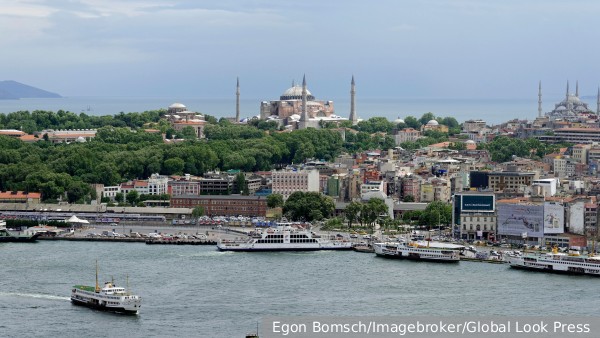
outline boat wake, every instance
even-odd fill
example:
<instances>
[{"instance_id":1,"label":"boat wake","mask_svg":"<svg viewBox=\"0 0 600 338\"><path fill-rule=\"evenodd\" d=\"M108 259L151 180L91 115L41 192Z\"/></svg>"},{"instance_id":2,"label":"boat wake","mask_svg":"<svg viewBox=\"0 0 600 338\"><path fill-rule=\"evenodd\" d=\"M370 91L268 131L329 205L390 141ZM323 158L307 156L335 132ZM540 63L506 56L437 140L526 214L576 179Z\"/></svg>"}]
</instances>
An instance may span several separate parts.
<instances>
[{"instance_id":1,"label":"boat wake","mask_svg":"<svg viewBox=\"0 0 600 338\"><path fill-rule=\"evenodd\" d=\"M68 297L58 296L46 294L41 294L19 293L10 293L0 292L0 297L16 297L33 298L40 299L55 300L59 300L63 301L66 300L70 300L70 298Z\"/></svg>"}]
</instances>

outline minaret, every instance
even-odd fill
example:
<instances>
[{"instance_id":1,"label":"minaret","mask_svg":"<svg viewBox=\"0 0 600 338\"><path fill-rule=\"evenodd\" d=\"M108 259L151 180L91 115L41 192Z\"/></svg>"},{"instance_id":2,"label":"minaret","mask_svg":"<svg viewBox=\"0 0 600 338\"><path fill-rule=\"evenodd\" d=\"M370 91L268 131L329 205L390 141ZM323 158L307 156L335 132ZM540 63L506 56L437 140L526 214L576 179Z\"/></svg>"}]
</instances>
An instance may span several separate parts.
<instances>
[{"instance_id":1,"label":"minaret","mask_svg":"<svg viewBox=\"0 0 600 338\"><path fill-rule=\"evenodd\" d=\"M538 100L538 117L542 117L542 94L541 79L539 82Z\"/></svg>"},{"instance_id":2,"label":"minaret","mask_svg":"<svg viewBox=\"0 0 600 338\"><path fill-rule=\"evenodd\" d=\"M235 122L238 123L240 122L240 90L239 77L237 78L236 95L236 118Z\"/></svg>"},{"instance_id":3,"label":"minaret","mask_svg":"<svg viewBox=\"0 0 600 338\"><path fill-rule=\"evenodd\" d=\"M306 82L305 75L303 76L302 89L302 111L301 115L300 122L306 122L308 121L307 104L307 87Z\"/></svg>"},{"instance_id":4,"label":"minaret","mask_svg":"<svg viewBox=\"0 0 600 338\"><path fill-rule=\"evenodd\" d=\"M566 99L568 102L569 94L569 81L567 81L566 94Z\"/></svg>"},{"instance_id":5,"label":"minaret","mask_svg":"<svg viewBox=\"0 0 600 338\"><path fill-rule=\"evenodd\" d=\"M596 114L599 115L600 115L600 87L598 87L597 102L597 109Z\"/></svg>"},{"instance_id":6,"label":"minaret","mask_svg":"<svg viewBox=\"0 0 600 338\"><path fill-rule=\"evenodd\" d=\"M350 110L350 114L349 119L352 123L352 125L356 125L358 121L357 122L357 118L355 110L355 96L356 92L355 87L355 83L354 76L352 76L351 85L351 89L350 93L351 95Z\"/></svg>"},{"instance_id":7,"label":"minaret","mask_svg":"<svg viewBox=\"0 0 600 338\"><path fill-rule=\"evenodd\" d=\"M579 92L578 83L578 79L576 82L576 89L575 96L578 97L579 97Z\"/></svg>"}]
</instances>

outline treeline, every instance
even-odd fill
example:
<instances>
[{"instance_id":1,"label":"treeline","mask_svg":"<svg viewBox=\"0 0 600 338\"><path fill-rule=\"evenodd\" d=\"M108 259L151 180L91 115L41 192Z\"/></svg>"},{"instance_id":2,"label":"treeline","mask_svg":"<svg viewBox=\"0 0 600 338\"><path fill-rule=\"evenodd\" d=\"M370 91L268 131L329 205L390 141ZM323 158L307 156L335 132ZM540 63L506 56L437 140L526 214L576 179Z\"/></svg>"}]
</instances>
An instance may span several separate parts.
<instances>
[{"instance_id":1,"label":"treeline","mask_svg":"<svg viewBox=\"0 0 600 338\"><path fill-rule=\"evenodd\" d=\"M89 184L100 183L109 186L133 179L145 179L155 172L166 175L183 174L202 175L208 171L217 170L240 169L247 172L270 170L281 164L301 163L310 158L331 160L344 151L358 151L377 148L384 149L394 146L392 139L361 132L351 135L344 141L340 130L310 128L289 133L276 131L272 123L260 123L245 125L234 125L224 119L218 121L210 116L205 130L207 139L203 140L190 139L172 144L166 144L161 133L143 131L150 124L155 124L168 132L170 127L160 120L161 111L124 114L97 117L60 111L56 113L37 111L32 113L18 112L0 116L0 128L17 128L30 126L32 132L48 129L97 129L96 137L88 143L52 144L41 137L39 142L26 143L14 138L0 135L0 190L40 191L45 201L67 200L72 203L88 201L97 197Z\"/></svg>"},{"instance_id":2,"label":"treeline","mask_svg":"<svg viewBox=\"0 0 600 338\"><path fill-rule=\"evenodd\" d=\"M7 114L0 114L0 129L14 129L21 130L30 134L46 129L95 129L107 126L119 127L140 128L145 124L152 123L158 123L161 116L165 114L166 110L159 110L147 111L140 113L121 113L114 115L94 116L83 113L77 114L71 112L60 110L55 113L51 111L37 110L32 112L26 111L19 111Z\"/></svg>"},{"instance_id":3,"label":"treeline","mask_svg":"<svg viewBox=\"0 0 600 338\"><path fill-rule=\"evenodd\" d=\"M492 161L499 162L506 162L511 160L513 155L518 157L529 158L537 160L541 160L545 155L556 152L563 147L569 147L573 145L569 143L551 144L543 143L537 139L533 138L523 139L502 136L494 138L491 142L484 143L478 146L482 149L489 150Z\"/></svg>"}]
</instances>

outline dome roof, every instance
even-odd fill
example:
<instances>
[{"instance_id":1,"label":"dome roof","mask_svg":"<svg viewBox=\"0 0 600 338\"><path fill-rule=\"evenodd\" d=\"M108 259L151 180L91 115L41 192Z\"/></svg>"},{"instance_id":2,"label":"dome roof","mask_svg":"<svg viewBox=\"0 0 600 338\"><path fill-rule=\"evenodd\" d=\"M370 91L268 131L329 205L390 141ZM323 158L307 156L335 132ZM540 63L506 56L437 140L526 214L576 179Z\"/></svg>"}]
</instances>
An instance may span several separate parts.
<instances>
[{"instance_id":1,"label":"dome roof","mask_svg":"<svg viewBox=\"0 0 600 338\"><path fill-rule=\"evenodd\" d=\"M169 108L186 108L186 106L180 103L174 103L170 105Z\"/></svg>"},{"instance_id":2,"label":"dome roof","mask_svg":"<svg viewBox=\"0 0 600 338\"><path fill-rule=\"evenodd\" d=\"M86 142L86 139L84 137L80 136L76 139L76 142L82 143Z\"/></svg>"},{"instance_id":3,"label":"dome roof","mask_svg":"<svg viewBox=\"0 0 600 338\"><path fill-rule=\"evenodd\" d=\"M433 120L428 121L427 124L427 125L432 126L436 126L440 124L435 120L431 119Z\"/></svg>"},{"instance_id":4,"label":"dome roof","mask_svg":"<svg viewBox=\"0 0 600 338\"><path fill-rule=\"evenodd\" d=\"M469 140L465 141L465 144L476 144L476 142L472 140Z\"/></svg>"},{"instance_id":5,"label":"dome roof","mask_svg":"<svg viewBox=\"0 0 600 338\"><path fill-rule=\"evenodd\" d=\"M302 86L296 85L292 87L287 89L281 96L302 96ZM311 93L307 88L307 96L310 96L311 94Z\"/></svg>"},{"instance_id":6,"label":"dome roof","mask_svg":"<svg viewBox=\"0 0 600 338\"><path fill-rule=\"evenodd\" d=\"M394 123L397 124L401 123L405 123L406 122L402 119L398 117L395 121L394 119Z\"/></svg>"},{"instance_id":7,"label":"dome roof","mask_svg":"<svg viewBox=\"0 0 600 338\"><path fill-rule=\"evenodd\" d=\"M581 101L578 97L572 94L571 93L568 97L567 101L569 102L576 103L580 103Z\"/></svg>"}]
</instances>

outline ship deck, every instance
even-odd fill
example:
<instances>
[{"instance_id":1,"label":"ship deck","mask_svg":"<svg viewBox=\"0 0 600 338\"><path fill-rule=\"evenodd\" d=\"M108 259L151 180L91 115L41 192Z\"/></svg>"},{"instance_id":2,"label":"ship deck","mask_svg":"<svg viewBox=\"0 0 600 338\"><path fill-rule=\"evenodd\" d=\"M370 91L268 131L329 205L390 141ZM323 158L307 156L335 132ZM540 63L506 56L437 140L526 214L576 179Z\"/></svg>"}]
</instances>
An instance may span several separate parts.
<instances>
[{"instance_id":1,"label":"ship deck","mask_svg":"<svg viewBox=\"0 0 600 338\"><path fill-rule=\"evenodd\" d=\"M91 286L80 285L76 285L72 287L74 288L85 291L91 292L95 292L95 287Z\"/></svg>"}]
</instances>

